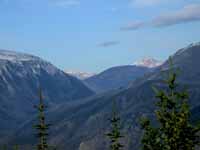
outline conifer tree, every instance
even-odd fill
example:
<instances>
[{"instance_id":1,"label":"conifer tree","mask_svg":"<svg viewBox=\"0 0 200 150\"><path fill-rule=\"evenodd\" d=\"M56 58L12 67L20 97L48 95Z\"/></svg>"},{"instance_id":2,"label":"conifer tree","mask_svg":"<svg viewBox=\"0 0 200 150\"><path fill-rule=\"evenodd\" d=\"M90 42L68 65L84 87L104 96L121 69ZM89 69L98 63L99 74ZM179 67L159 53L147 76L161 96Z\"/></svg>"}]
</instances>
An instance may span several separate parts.
<instances>
[{"instance_id":1,"label":"conifer tree","mask_svg":"<svg viewBox=\"0 0 200 150\"><path fill-rule=\"evenodd\" d=\"M38 111L38 124L34 126L35 130L36 128L38 132L36 135L38 139L37 150L47 150L49 146L48 145L47 141L48 131L50 124L46 124L45 112L46 106L44 105L42 91L40 87L39 92L39 105L37 106L35 106Z\"/></svg>"},{"instance_id":2,"label":"conifer tree","mask_svg":"<svg viewBox=\"0 0 200 150\"><path fill-rule=\"evenodd\" d=\"M13 150L19 150L19 144L18 146L17 144L13 146Z\"/></svg>"},{"instance_id":3,"label":"conifer tree","mask_svg":"<svg viewBox=\"0 0 200 150\"><path fill-rule=\"evenodd\" d=\"M149 119L145 118L142 118L141 123L142 128L144 131L141 143L142 143L142 149L145 150L163 150L163 144L161 143L160 136L161 136L160 132L158 128L154 127L149 123L151 123Z\"/></svg>"},{"instance_id":4,"label":"conifer tree","mask_svg":"<svg viewBox=\"0 0 200 150\"><path fill-rule=\"evenodd\" d=\"M108 134L107 132L107 136L110 140L110 149L113 150L121 150L124 146L120 143L120 139L124 137L121 135L120 126L120 118L117 113L116 103L114 100L112 111L112 116L110 120L109 118L109 120L111 124L111 130Z\"/></svg>"},{"instance_id":5,"label":"conifer tree","mask_svg":"<svg viewBox=\"0 0 200 150\"><path fill-rule=\"evenodd\" d=\"M156 104L158 108L155 112L156 114L156 118L158 122L159 127L153 127L150 120L144 117L141 124L144 131L142 142L143 150L194 150L196 145L199 144L199 137L197 133L199 132L199 127L193 126L190 122L190 109L188 101L189 97L188 92L184 91L180 91L180 89L176 81L178 75L173 71L169 73L168 79L164 81L167 89L165 90L161 89L159 90L154 88L158 101Z\"/></svg>"}]
</instances>

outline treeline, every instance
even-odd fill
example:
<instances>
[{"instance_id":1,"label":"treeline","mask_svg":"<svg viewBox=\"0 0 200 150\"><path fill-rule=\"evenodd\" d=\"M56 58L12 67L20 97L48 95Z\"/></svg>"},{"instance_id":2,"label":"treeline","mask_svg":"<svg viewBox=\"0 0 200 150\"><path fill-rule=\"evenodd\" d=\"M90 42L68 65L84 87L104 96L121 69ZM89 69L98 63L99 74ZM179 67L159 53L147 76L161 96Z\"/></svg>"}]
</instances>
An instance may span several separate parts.
<instances>
[{"instance_id":1,"label":"treeline","mask_svg":"<svg viewBox=\"0 0 200 150\"><path fill-rule=\"evenodd\" d=\"M153 89L157 100L156 105L155 116L154 120L157 120L156 126L154 126L151 119L145 117L141 117L140 122L141 128L143 132L141 143L141 149L144 150L195 150L199 146L200 142L200 136L199 132L200 130L200 126L191 123L191 115L189 103L188 101L189 97L187 90L180 90L179 85L177 82L177 73L172 70L168 74L167 78L163 82L164 89L162 88L159 89L155 87ZM35 107L38 112L38 123L33 127L37 130L37 135L36 135L38 143L34 149L43 150L56 149L56 147L52 146L51 147L47 141L49 126L51 125L46 122L45 113L46 107L44 103L42 94L42 90L40 88L39 93L39 104ZM110 132L105 133L105 137L110 143L110 150L125 150L124 146L121 141L125 138L121 131L120 118L119 114L117 111L116 102L114 99L113 105L112 114L109 120L110 122ZM20 150L20 146L16 145L13 148L13 150ZM0 148L3 150L7 150L7 146Z\"/></svg>"},{"instance_id":2,"label":"treeline","mask_svg":"<svg viewBox=\"0 0 200 150\"><path fill-rule=\"evenodd\" d=\"M155 126L152 125L152 121L146 117L141 117L140 122L141 128L143 132L141 143L141 149L144 150L196 150L200 145L200 125L191 123L191 115L190 108L188 100L189 100L189 95L187 90L180 90L179 85L177 82L177 73L171 69L168 74L168 78L163 81L163 85L166 89L165 90L154 87L153 88L157 100L156 104L157 108L155 111L155 116L157 121L157 125ZM117 115L114 112L113 117L110 121L112 126L111 133L107 134L110 139L110 150L123 150L124 145L120 143L120 139L124 137L120 132L120 118L115 116Z\"/></svg>"}]
</instances>

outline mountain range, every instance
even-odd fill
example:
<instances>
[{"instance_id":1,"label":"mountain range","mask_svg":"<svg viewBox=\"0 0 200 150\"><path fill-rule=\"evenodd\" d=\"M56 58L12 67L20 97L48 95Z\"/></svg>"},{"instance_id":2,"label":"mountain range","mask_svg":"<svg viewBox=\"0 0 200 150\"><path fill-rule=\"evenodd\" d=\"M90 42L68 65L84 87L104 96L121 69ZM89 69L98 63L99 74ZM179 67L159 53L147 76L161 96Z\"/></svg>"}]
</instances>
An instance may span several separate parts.
<instances>
[{"instance_id":1,"label":"mountain range","mask_svg":"<svg viewBox=\"0 0 200 150\"><path fill-rule=\"evenodd\" d=\"M115 89L122 88L126 87L127 86L133 81L138 78L143 76L145 74L152 71L154 69L150 68L141 66L129 65L125 65L127 66L119 66L110 68L98 74L88 78L84 80L85 85L86 85L91 89L97 93L100 93Z\"/></svg>"},{"instance_id":2,"label":"mountain range","mask_svg":"<svg viewBox=\"0 0 200 150\"><path fill-rule=\"evenodd\" d=\"M58 69L49 62L45 61L38 57L22 53L17 53L12 51L0 50L0 92L1 90L0 99L0 135L1 137L8 134L7 131L15 130L17 126L25 121L29 118L32 117L35 112L33 106L38 103L38 88L41 87L43 91L46 102L50 107L60 104L64 102L86 97L94 94L94 92L85 86L81 81L76 78L69 75Z\"/></svg>"},{"instance_id":3,"label":"mountain range","mask_svg":"<svg viewBox=\"0 0 200 150\"><path fill-rule=\"evenodd\" d=\"M159 66L162 65L163 62L155 59L154 58L150 58L146 57L142 59L133 63L132 65L124 65L124 67L130 66L129 67L133 66L136 67L136 66L139 67L150 68L154 68ZM81 80L85 80L94 76L97 75L103 74L103 72L107 72L108 70L112 70L111 71L115 69L113 68L116 68L117 71L118 67L120 70L120 67L123 68L122 64L121 66L116 67L110 68L102 72L97 74L98 73L94 73L79 71L66 70L68 69L65 70L66 73L75 77L76 77ZM114 73L113 75L115 75Z\"/></svg>"},{"instance_id":4,"label":"mountain range","mask_svg":"<svg viewBox=\"0 0 200 150\"><path fill-rule=\"evenodd\" d=\"M82 80L85 85L89 88L97 93L100 93L115 89L122 88L123 88L129 85L129 83L130 83L136 79L143 76L149 72L153 71L156 67L160 66L163 62L152 58L145 58L143 59L134 63L135 64L129 65L123 65L110 68L103 71L97 74L94 74L85 72L69 71L64 71L67 73Z\"/></svg>"},{"instance_id":5,"label":"mountain range","mask_svg":"<svg viewBox=\"0 0 200 150\"><path fill-rule=\"evenodd\" d=\"M79 79L82 80L86 79L95 75L97 74L93 73L85 72L77 71L73 71L65 70L65 74L66 73Z\"/></svg>"},{"instance_id":6,"label":"mountain range","mask_svg":"<svg viewBox=\"0 0 200 150\"><path fill-rule=\"evenodd\" d=\"M142 67L153 68L160 66L163 64L163 61L157 60L153 58L150 58L146 57L142 59L133 63L133 65Z\"/></svg>"},{"instance_id":7,"label":"mountain range","mask_svg":"<svg viewBox=\"0 0 200 150\"><path fill-rule=\"evenodd\" d=\"M51 129L51 135L49 139L50 144L57 145L58 149L75 150L90 150L92 149L97 150L108 149L108 141L105 136L109 129L109 123L108 119L111 114L113 100L116 100L117 108L121 118L122 130L122 134L126 137L122 142L126 145L125 149L129 150L134 149L139 149L140 145L141 129L140 130L139 120L141 116L147 116L153 119L156 99L154 97L154 93L151 86L155 86L158 88L163 88L162 81L165 76L171 67L168 60L160 66L143 76L135 80L130 84L123 88L111 90L104 93L97 94L86 98L60 104L55 108L51 108L47 114L48 118L53 125ZM178 70L178 80L180 83L180 88L184 88L187 87L190 97L189 101L191 105L192 115L197 117L200 112L200 81L200 71L198 68L200 64L200 43L195 43L179 50L173 55L171 56L173 61L173 69ZM30 127L35 121L34 117L22 125L11 136L7 138L7 143L34 144L35 142L35 136L29 136L34 134L34 130Z\"/></svg>"}]
</instances>

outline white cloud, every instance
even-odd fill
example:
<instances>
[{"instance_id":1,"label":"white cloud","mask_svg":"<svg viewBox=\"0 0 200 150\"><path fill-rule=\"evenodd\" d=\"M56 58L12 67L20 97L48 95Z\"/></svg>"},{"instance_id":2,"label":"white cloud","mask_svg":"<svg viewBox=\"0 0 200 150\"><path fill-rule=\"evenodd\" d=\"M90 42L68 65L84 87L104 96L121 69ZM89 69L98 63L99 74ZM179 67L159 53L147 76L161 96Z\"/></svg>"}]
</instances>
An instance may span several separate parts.
<instances>
[{"instance_id":1,"label":"white cloud","mask_svg":"<svg viewBox=\"0 0 200 150\"><path fill-rule=\"evenodd\" d=\"M190 4L186 6L179 10L174 11L160 15L149 21L138 21L130 23L126 26L125 27L121 27L121 30L136 30L145 27L162 27L171 26L173 25L186 23L191 22L195 22L200 21L200 4Z\"/></svg>"},{"instance_id":2,"label":"white cloud","mask_svg":"<svg viewBox=\"0 0 200 150\"><path fill-rule=\"evenodd\" d=\"M153 26L168 26L178 24L185 23L189 22L200 21L200 4L191 4L187 6L186 6L183 8L179 10L165 14L159 16L154 19L153 20L152 22Z\"/></svg>"},{"instance_id":3,"label":"white cloud","mask_svg":"<svg viewBox=\"0 0 200 150\"><path fill-rule=\"evenodd\" d=\"M133 22L132 22L125 26L121 27L122 32L123 31L136 30L141 28L145 26L145 23L141 21L135 21Z\"/></svg>"}]
</instances>

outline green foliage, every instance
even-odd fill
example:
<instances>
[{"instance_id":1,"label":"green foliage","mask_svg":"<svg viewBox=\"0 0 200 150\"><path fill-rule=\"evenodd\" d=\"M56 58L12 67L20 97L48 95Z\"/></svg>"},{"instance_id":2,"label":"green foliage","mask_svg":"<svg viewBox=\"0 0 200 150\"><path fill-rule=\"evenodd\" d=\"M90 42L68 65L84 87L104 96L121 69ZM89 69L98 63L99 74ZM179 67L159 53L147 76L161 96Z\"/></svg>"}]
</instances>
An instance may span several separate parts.
<instances>
[{"instance_id":1,"label":"green foliage","mask_svg":"<svg viewBox=\"0 0 200 150\"><path fill-rule=\"evenodd\" d=\"M144 117L141 122L141 125L144 130L144 132L142 140L143 150L194 150L196 145L200 143L198 133L200 127L194 126L190 123L190 108L188 102L188 92L178 90L178 85L176 81L177 73L171 72L168 77L168 79L164 81L164 84L167 85L167 90L159 90L154 88L158 101L155 105L159 108L155 111L157 122L158 120L159 126L157 127L153 127L150 120Z\"/></svg>"},{"instance_id":2,"label":"green foliage","mask_svg":"<svg viewBox=\"0 0 200 150\"><path fill-rule=\"evenodd\" d=\"M110 149L113 150L120 150L124 147L123 146L120 142L120 139L124 137L121 135L120 128L120 117L118 117L116 110L116 106L114 101L113 107L113 111L111 119L109 119L109 120L111 124L111 130L108 134L107 132L107 136L110 140Z\"/></svg>"},{"instance_id":3,"label":"green foliage","mask_svg":"<svg viewBox=\"0 0 200 150\"><path fill-rule=\"evenodd\" d=\"M14 145L13 148L13 150L19 150L19 145Z\"/></svg>"},{"instance_id":4,"label":"green foliage","mask_svg":"<svg viewBox=\"0 0 200 150\"><path fill-rule=\"evenodd\" d=\"M40 88L39 92L39 96L40 102L38 106L35 106L38 111L38 124L34 125L34 128L37 129L38 132L36 136L37 136L38 140L37 150L47 150L49 146L48 145L47 141L48 131L50 124L46 124L45 119L45 112L44 114L46 107L43 102L42 90Z\"/></svg>"},{"instance_id":5,"label":"green foliage","mask_svg":"<svg viewBox=\"0 0 200 150\"><path fill-rule=\"evenodd\" d=\"M146 118L142 118L141 123L142 128L145 130L142 140L143 148L143 150L162 150L162 144L160 142L160 133L158 129L153 127L150 125L150 121Z\"/></svg>"}]
</instances>

